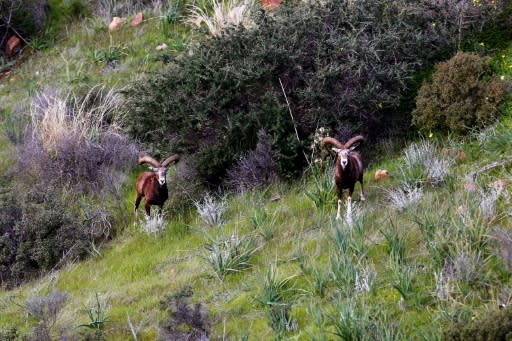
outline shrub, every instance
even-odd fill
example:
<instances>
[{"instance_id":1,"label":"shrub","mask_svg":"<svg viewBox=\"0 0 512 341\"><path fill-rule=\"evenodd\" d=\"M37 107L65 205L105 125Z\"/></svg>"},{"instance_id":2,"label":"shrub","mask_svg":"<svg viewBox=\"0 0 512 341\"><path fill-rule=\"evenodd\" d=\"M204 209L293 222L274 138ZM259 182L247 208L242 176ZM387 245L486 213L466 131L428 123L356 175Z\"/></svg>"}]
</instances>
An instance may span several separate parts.
<instances>
[{"instance_id":1,"label":"shrub","mask_svg":"<svg viewBox=\"0 0 512 341\"><path fill-rule=\"evenodd\" d=\"M4 42L4 33L16 33L26 39L28 39L36 35L43 29L48 17L48 0L0 0L0 37L3 37L0 41L0 47L3 47Z\"/></svg>"},{"instance_id":2,"label":"shrub","mask_svg":"<svg viewBox=\"0 0 512 341\"><path fill-rule=\"evenodd\" d=\"M86 254L90 239L88 228L81 219L77 217L80 213L68 208L61 199L54 197L56 189L36 187L30 190L19 187L18 194L10 196L9 203L1 208L2 219L0 226L0 243L3 247L0 256L0 279L3 284L16 285L25 280L30 279L44 271L48 271L63 258L71 260L82 257Z\"/></svg>"},{"instance_id":3,"label":"shrub","mask_svg":"<svg viewBox=\"0 0 512 341\"><path fill-rule=\"evenodd\" d=\"M117 110L120 99L116 91L98 87L94 87L84 95L64 94L56 90L48 89L36 96L32 102L29 115L31 120L27 130L28 134L23 142L18 148L14 172L23 177L26 183L36 182L50 184L56 184L60 187L69 186L79 193L90 193L96 191L116 191L126 172L134 166L138 150L135 144L130 142L123 135L117 123L122 119L122 113Z\"/></svg>"},{"instance_id":4,"label":"shrub","mask_svg":"<svg viewBox=\"0 0 512 341\"><path fill-rule=\"evenodd\" d=\"M87 314L89 321L86 323L77 326L80 327L86 328L93 333L87 335L87 333L84 335L86 339L90 338L99 341L104 340L105 328L108 322L113 322L109 319L108 312L110 306L106 298L100 298L99 294L96 291L94 302L90 299L87 306L84 309Z\"/></svg>"},{"instance_id":5,"label":"shrub","mask_svg":"<svg viewBox=\"0 0 512 341\"><path fill-rule=\"evenodd\" d=\"M452 131L460 133L476 127L482 127L492 122L499 115L499 107L505 98L505 87L502 82L492 79L492 73L488 60L473 53L459 52L448 61L438 64L430 82L425 83L420 89L416 101L416 108L413 113L413 123L423 130L433 130Z\"/></svg>"},{"instance_id":6,"label":"shrub","mask_svg":"<svg viewBox=\"0 0 512 341\"><path fill-rule=\"evenodd\" d=\"M407 184L401 186L401 188L395 190L393 189L385 189L389 204L393 208L398 210L402 210L411 205L420 201L423 195L423 191L421 187L412 187Z\"/></svg>"},{"instance_id":7,"label":"shrub","mask_svg":"<svg viewBox=\"0 0 512 341\"><path fill-rule=\"evenodd\" d=\"M451 341L460 340L487 340L500 341L510 340L512 336L512 306L507 306L505 309L497 311L486 312L485 316L471 321L465 321L451 326L444 334L443 340Z\"/></svg>"},{"instance_id":8,"label":"shrub","mask_svg":"<svg viewBox=\"0 0 512 341\"><path fill-rule=\"evenodd\" d=\"M227 178L225 182L228 187L239 192L262 187L272 182L277 179L277 171L275 162L272 155L271 137L263 130L260 130L257 135L258 141L255 150L250 152L245 155L241 156L239 160L232 168L227 171Z\"/></svg>"},{"instance_id":9,"label":"shrub","mask_svg":"<svg viewBox=\"0 0 512 341\"><path fill-rule=\"evenodd\" d=\"M218 278L222 280L228 274L242 271L251 267L251 259L258 249L253 239L249 237L240 237L234 234L229 237L220 237L216 239L209 238L208 244L205 245L206 253L204 258L210 265Z\"/></svg>"},{"instance_id":10,"label":"shrub","mask_svg":"<svg viewBox=\"0 0 512 341\"><path fill-rule=\"evenodd\" d=\"M223 223L224 215L226 208L226 203L225 198L221 198L218 200L213 196L208 193L204 196L202 201L193 202L200 216L206 225L210 227L215 226L219 226Z\"/></svg>"},{"instance_id":11,"label":"shrub","mask_svg":"<svg viewBox=\"0 0 512 341\"><path fill-rule=\"evenodd\" d=\"M422 140L421 142L413 143L408 146L403 155L403 165L400 169L400 192L409 196L410 201L418 200L421 196L421 186L428 184L436 186L444 184L447 179L454 161L446 155L442 155L440 148L435 144L427 140ZM407 203L407 200L400 200L400 193L394 193L390 190L389 196L396 198L396 206L400 207L400 201Z\"/></svg>"},{"instance_id":12,"label":"shrub","mask_svg":"<svg viewBox=\"0 0 512 341\"><path fill-rule=\"evenodd\" d=\"M100 88L94 88L83 96L64 95L48 90L34 98L30 112L30 123L24 136L16 147L15 164L8 172L6 187L0 206L0 283L14 286L54 268L65 261L84 257L91 250L98 253L95 243L106 241L111 234L114 221L111 208L120 200L110 200L118 194L126 173L135 163L136 145L129 142L115 124L118 118L115 108L118 104L116 94Z\"/></svg>"},{"instance_id":13,"label":"shrub","mask_svg":"<svg viewBox=\"0 0 512 341\"><path fill-rule=\"evenodd\" d=\"M0 339L6 341L14 341L19 340L20 335L19 334L18 329L15 327L6 327L8 328L4 328L0 329Z\"/></svg>"},{"instance_id":14,"label":"shrub","mask_svg":"<svg viewBox=\"0 0 512 341\"><path fill-rule=\"evenodd\" d=\"M358 132L368 135L372 141L383 135L405 127L400 108L405 95L410 95L407 85L413 75L454 50L455 40L443 23L454 22L438 9L434 1L411 2L400 0L364 0L360 1L328 1L322 6L308 5L284 6L270 16L261 12L253 29L231 28L193 48L187 57L170 58L168 67L149 78L135 81L127 91L129 115L128 126L132 135L150 144L163 154L171 150L192 154L191 163L197 169L199 178L208 184L217 185L244 153L255 148L258 132L263 127L270 137L273 156L280 176L298 176L306 164L304 149L307 139L319 125L339 132Z\"/></svg>"},{"instance_id":15,"label":"shrub","mask_svg":"<svg viewBox=\"0 0 512 341\"><path fill-rule=\"evenodd\" d=\"M265 309L269 324L276 334L276 338L279 339L283 338L285 332L294 330L293 321L290 315L291 308L297 292L292 283L294 276L287 277L282 279L278 279L278 270L274 265L270 264L262 290L259 296L255 298Z\"/></svg>"},{"instance_id":16,"label":"shrub","mask_svg":"<svg viewBox=\"0 0 512 341\"><path fill-rule=\"evenodd\" d=\"M155 237L165 231L167 227L167 224L165 218L165 214L160 214L157 210L152 210L149 217L144 213L144 220L139 223L140 229L150 237Z\"/></svg>"},{"instance_id":17,"label":"shrub","mask_svg":"<svg viewBox=\"0 0 512 341\"><path fill-rule=\"evenodd\" d=\"M279 213L277 210L271 213L264 209L257 209L251 218L251 222L253 226L264 240L267 241L271 240L275 234L276 221Z\"/></svg>"},{"instance_id":18,"label":"shrub","mask_svg":"<svg viewBox=\"0 0 512 341\"><path fill-rule=\"evenodd\" d=\"M114 16L125 17L146 9L152 5L163 2L157 1L149 3L149 1L143 0L99 0L93 2L94 4L92 11L93 13L102 18L103 22L106 24L110 23L110 22Z\"/></svg>"},{"instance_id":19,"label":"shrub","mask_svg":"<svg viewBox=\"0 0 512 341\"><path fill-rule=\"evenodd\" d=\"M40 322L34 327L34 340L47 341L53 340L52 335L52 330L56 322L60 312L65 305L68 298L66 293L56 291L47 296L41 297L33 296L27 300L25 307L28 313Z\"/></svg>"},{"instance_id":20,"label":"shrub","mask_svg":"<svg viewBox=\"0 0 512 341\"><path fill-rule=\"evenodd\" d=\"M313 181L313 190L305 190L305 195L313 202L316 208L320 210L331 207L335 201L335 184L333 180L333 170L331 166L326 169L321 166L315 166L311 168L311 178Z\"/></svg>"}]
</instances>

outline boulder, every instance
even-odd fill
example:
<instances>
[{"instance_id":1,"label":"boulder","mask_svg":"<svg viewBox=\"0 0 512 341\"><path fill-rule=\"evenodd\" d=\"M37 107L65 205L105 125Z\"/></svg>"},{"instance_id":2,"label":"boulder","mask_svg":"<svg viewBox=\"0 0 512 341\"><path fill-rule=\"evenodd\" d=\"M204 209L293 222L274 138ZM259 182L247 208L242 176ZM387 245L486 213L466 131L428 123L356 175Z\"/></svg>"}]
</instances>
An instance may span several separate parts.
<instances>
[{"instance_id":1,"label":"boulder","mask_svg":"<svg viewBox=\"0 0 512 341\"><path fill-rule=\"evenodd\" d=\"M143 14L142 12L138 12L133 19L130 24L131 27L135 27L140 25L143 22L144 18Z\"/></svg>"},{"instance_id":2,"label":"boulder","mask_svg":"<svg viewBox=\"0 0 512 341\"><path fill-rule=\"evenodd\" d=\"M125 20L119 17L113 17L112 22L108 25L109 31L115 31L119 29L124 23Z\"/></svg>"},{"instance_id":3,"label":"boulder","mask_svg":"<svg viewBox=\"0 0 512 341\"><path fill-rule=\"evenodd\" d=\"M374 179L377 181L383 180L389 176L389 172L386 170L378 169L375 173Z\"/></svg>"},{"instance_id":4,"label":"boulder","mask_svg":"<svg viewBox=\"0 0 512 341\"><path fill-rule=\"evenodd\" d=\"M166 49L168 48L167 44L163 43L164 44L157 45L156 48L157 51L161 51Z\"/></svg>"},{"instance_id":5,"label":"boulder","mask_svg":"<svg viewBox=\"0 0 512 341\"><path fill-rule=\"evenodd\" d=\"M8 39L5 50L8 56L12 56L15 54L19 53L19 52L21 49L21 41L19 37L15 35L13 35Z\"/></svg>"},{"instance_id":6,"label":"boulder","mask_svg":"<svg viewBox=\"0 0 512 341\"><path fill-rule=\"evenodd\" d=\"M274 10L280 7L282 3L282 0L262 0L262 5L265 9L270 10Z\"/></svg>"}]
</instances>

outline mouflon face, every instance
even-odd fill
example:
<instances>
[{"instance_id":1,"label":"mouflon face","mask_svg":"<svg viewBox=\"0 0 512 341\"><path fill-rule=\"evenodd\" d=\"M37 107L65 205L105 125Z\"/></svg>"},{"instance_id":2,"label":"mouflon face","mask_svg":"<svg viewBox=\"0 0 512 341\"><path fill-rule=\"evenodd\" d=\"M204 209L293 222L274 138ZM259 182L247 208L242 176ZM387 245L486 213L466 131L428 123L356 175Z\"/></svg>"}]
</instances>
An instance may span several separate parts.
<instances>
[{"instance_id":1,"label":"mouflon face","mask_svg":"<svg viewBox=\"0 0 512 341\"><path fill-rule=\"evenodd\" d=\"M343 168L341 169L345 169L348 164L348 159L350 152L350 150L348 149L343 149L334 148L332 149L337 155L337 159L339 160L340 166Z\"/></svg>"}]
</instances>

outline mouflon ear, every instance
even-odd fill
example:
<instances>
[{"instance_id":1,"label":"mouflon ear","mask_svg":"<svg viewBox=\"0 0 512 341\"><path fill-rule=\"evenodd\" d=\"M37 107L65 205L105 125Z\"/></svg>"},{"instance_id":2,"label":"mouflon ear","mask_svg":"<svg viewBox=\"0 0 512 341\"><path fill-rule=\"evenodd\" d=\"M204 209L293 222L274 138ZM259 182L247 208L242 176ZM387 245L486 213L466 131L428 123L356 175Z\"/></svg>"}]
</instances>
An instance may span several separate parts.
<instances>
[{"instance_id":1,"label":"mouflon ear","mask_svg":"<svg viewBox=\"0 0 512 341\"><path fill-rule=\"evenodd\" d=\"M337 148L332 148L332 152L333 151L337 154L342 150Z\"/></svg>"}]
</instances>

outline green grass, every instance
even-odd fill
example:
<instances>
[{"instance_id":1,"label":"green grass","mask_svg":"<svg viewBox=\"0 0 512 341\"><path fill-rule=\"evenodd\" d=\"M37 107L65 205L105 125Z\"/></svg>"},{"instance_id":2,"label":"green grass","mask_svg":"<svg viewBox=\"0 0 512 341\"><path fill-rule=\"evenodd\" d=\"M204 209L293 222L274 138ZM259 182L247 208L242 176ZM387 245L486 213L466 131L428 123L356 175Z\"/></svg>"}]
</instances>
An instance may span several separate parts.
<instances>
[{"instance_id":1,"label":"green grass","mask_svg":"<svg viewBox=\"0 0 512 341\"><path fill-rule=\"evenodd\" d=\"M280 202L270 202L267 195L247 194L229 198L225 223L218 227L206 228L194 210L177 218L170 217L167 230L158 237L149 237L130 225L96 257L67 267L55 273L53 281L48 277L14 290L1 292L2 312L0 326L18 325L26 333L35 322L19 308L29 296L47 294L54 284L60 291L69 292L70 298L58 322L62 326L75 326L88 322L84 306L97 293L107 298L110 306L107 333L109 339L120 340L129 337L127 329L127 314L133 322L149 319L139 335L142 339L152 340L157 333L158 321L167 318L159 308L159 301L167 294L179 291L185 285L192 285L194 302L206 304L213 324L212 335L242 338L242 326L251 326L248 332L251 338L272 338L274 334L269 320L268 309L256 301L264 289L263 281L272 263L277 265L281 279L293 276L294 289L301 293L291 302L290 319L298 325L298 330L287 331L284 335L308 339L307 332L314 334L319 330L307 308L315 303L323 313L332 318L347 300L353 300L364 307L375 306L397 321L400 334L407 338L419 337L421 333L432 333L438 335L442 327L447 325L446 309L456 309L460 305L476 314L493 300L492 295L480 288L465 288L453 293L454 302L438 302L432 295L434 288L433 270L438 269L429 256L427 246L414 219L430 208L428 212L456 219L456 209L461 204L467 203L466 196L462 192L463 176L456 177L458 192L452 193L444 187L427 190L419 205L405 210L391 210L386 206L385 197L379 187L397 186L393 182L375 183L369 179L374 169L367 171L370 199L363 204L365 237L364 242L367 249L367 261L373 263L376 273L376 288L372 292L357 294L352 289L328 280L322 293L314 288L315 272L301 270L303 266L329 272L328 260L335 249L335 194L325 210L319 211L304 194L305 190L316 186L313 182L300 186L278 186L267 189L267 193L282 195ZM253 258L251 268L227 275L220 281L202 256L207 239L204 232L212 236L257 236L252 220L254 213L254 206L271 212L282 212L274 221L274 236L271 240L258 239L259 249ZM403 266L415 266L415 271L405 304L400 304L400 294L392 287L400 281L389 257L388 245L381 233L381 228L393 228L404 234L407 251ZM487 282L497 289L507 285L510 277L506 271L501 279ZM337 327L327 319L323 328L328 338ZM452 170L457 174L468 166L464 162ZM475 298L468 300L463 291L472 293ZM349 248L344 253L356 256L357 252ZM340 300L339 289L345 293ZM353 258L356 268L361 265ZM388 225L391 218L395 227ZM336 308L335 302L342 304Z\"/></svg>"}]
</instances>

